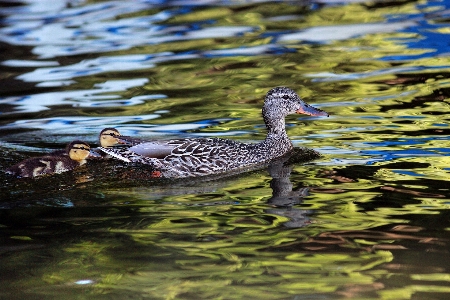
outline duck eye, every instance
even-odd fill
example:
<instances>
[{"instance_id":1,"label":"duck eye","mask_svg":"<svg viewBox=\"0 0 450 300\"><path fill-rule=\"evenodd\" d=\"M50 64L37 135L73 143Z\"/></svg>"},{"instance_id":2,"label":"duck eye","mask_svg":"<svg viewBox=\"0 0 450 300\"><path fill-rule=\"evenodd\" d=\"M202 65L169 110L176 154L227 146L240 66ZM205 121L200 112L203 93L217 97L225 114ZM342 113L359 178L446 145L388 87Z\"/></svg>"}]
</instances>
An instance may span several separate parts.
<instances>
[{"instance_id":1,"label":"duck eye","mask_svg":"<svg viewBox=\"0 0 450 300\"><path fill-rule=\"evenodd\" d=\"M288 100L290 97L287 95L283 95L282 98L286 100Z\"/></svg>"},{"instance_id":2,"label":"duck eye","mask_svg":"<svg viewBox=\"0 0 450 300\"><path fill-rule=\"evenodd\" d=\"M88 150L90 149L83 146L79 146L81 147L73 147L73 149L80 150Z\"/></svg>"}]
</instances>

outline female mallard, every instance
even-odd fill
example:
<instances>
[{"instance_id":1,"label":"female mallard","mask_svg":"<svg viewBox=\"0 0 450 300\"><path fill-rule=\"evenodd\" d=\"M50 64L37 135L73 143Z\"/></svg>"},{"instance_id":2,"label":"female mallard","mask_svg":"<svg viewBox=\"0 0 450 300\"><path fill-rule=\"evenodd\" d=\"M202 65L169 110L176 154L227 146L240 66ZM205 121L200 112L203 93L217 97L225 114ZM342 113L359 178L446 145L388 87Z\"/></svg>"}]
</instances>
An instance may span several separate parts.
<instances>
[{"instance_id":1,"label":"female mallard","mask_svg":"<svg viewBox=\"0 0 450 300\"><path fill-rule=\"evenodd\" d=\"M91 156L95 156L97 154L91 153L89 144L77 140L70 143L66 146L65 152L59 151L53 152L41 157L36 157L27 159L7 169L6 173L21 177L32 177L32 178L47 174L61 173L72 170L77 167L86 163L86 159Z\"/></svg>"},{"instance_id":2,"label":"female mallard","mask_svg":"<svg viewBox=\"0 0 450 300\"><path fill-rule=\"evenodd\" d=\"M270 90L266 95L262 113L268 132L264 141L254 144L248 144L225 139L213 138L183 139L177 139L166 141L144 141L123 136L115 136L122 143L127 143L130 147L114 147L110 148L100 147L100 150L120 160L137 164L149 165L162 177L176 178L212 175L254 168L259 165L263 165L274 159L284 155L293 149L292 143L288 137L285 128L285 116L296 113L317 116L329 116L326 112L308 105L291 89L284 87L277 87Z\"/></svg>"}]
</instances>

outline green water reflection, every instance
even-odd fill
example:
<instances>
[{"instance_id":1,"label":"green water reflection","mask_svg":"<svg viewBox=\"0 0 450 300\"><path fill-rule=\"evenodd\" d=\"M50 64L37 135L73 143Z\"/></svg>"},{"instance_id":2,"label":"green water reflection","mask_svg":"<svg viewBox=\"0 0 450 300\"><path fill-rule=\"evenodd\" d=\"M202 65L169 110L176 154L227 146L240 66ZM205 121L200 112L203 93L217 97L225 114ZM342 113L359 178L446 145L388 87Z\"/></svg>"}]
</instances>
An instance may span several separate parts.
<instances>
[{"instance_id":1,"label":"green water reflection","mask_svg":"<svg viewBox=\"0 0 450 300\"><path fill-rule=\"evenodd\" d=\"M310 103L330 112L330 118L287 118L287 130L296 147L309 147L320 151L323 156L311 161L293 163L210 181L162 181L134 178L139 172L117 162L93 162L73 172L35 180L15 180L1 173L0 248L0 298L85 299L298 299L303 298L408 299L446 299L450 291L449 258L448 119L449 72L448 55L432 43L416 46L429 32L448 36L447 0L436 6L430 1L378 1L365 3L297 5L290 3L261 3L185 8L159 6L124 12L107 20L108 28L94 29L70 22L68 28L80 26L92 42L92 53L86 55L83 44L65 56L57 42L44 59L38 44L31 50L15 45L15 55L7 54L7 59L57 61L59 67L29 69L2 64L4 79L10 84L2 99L0 161L1 169L40 151L57 148L77 137L95 144L98 132L104 127L117 126L122 133L154 138L197 136L218 136L254 142L264 139L265 131L260 113L263 96L272 86L289 85ZM129 47L119 47L126 33L104 50L93 42L110 38L110 32L120 31L127 21L170 11L171 15L156 22L162 33L138 43L146 27L132 27ZM110 67L119 59L130 63L122 69ZM58 85L56 74L74 82ZM28 103L40 103L43 107L30 111ZM325 34L325 26L356 26L335 28ZM223 38L213 35L220 28ZM438 29L429 24L442 24Z\"/></svg>"}]
</instances>

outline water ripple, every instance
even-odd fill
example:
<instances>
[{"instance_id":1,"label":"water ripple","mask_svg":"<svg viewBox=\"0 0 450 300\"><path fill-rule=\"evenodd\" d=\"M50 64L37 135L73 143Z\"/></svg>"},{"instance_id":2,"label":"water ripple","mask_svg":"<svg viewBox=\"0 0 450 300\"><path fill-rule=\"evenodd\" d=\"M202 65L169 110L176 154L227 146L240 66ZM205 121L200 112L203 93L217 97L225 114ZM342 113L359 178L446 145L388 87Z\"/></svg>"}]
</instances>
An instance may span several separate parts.
<instances>
[{"instance_id":1,"label":"water ripple","mask_svg":"<svg viewBox=\"0 0 450 300\"><path fill-rule=\"evenodd\" d=\"M158 25L153 23L164 21L175 15L187 13L190 9L169 9L149 16L125 18L114 21L121 15L138 12L152 7L144 1L133 1L133 6L128 2L111 1L98 4L93 4L77 8L60 8L47 11L34 11L33 7L26 9L10 9L2 11L12 15L6 17L5 22L8 26L0 30L0 40L13 45L34 46L33 51L41 59L46 59L64 56L71 56L89 53L125 50L138 46L187 40L236 36L256 29L251 26L224 26L204 27L196 25Z\"/></svg>"},{"instance_id":2,"label":"water ripple","mask_svg":"<svg viewBox=\"0 0 450 300\"><path fill-rule=\"evenodd\" d=\"M329 42L337 40L345 40L357 36L375 33L386 32L395 32L416 25L416 22L406 21L405 22L385 23L377 23L357 24L333 26L326 26L309 28L300 31L279 35L278 41L282 42L293 41L325 42Z\"/></svg>"},{"instance_id":3,"label":"water ripple","mask_svg":"<svg viewBox=\"0 0 450 300\"><path fill-rule=\"evenodd\" d=\"M137 105L149 100L165 98L165 95L159 94L137 96L127 99L121 99L117 92L140 86L148 82L147 78L140 78L128 80L112 80L102 83L94 85L94 89L50 92L17 97L10 97L0 98L0 104L8 104L15 108L14 114L18 111L25 112L37 112L50 109L50 107L63 104L78 107L116 107L117 105L126 106ZM2 115L10 114L6 112Z\"/></svg>"},{"instance_id":4,"label":"water ripple","mask_svg":"<svg viewBox=\"0 0 450 300\"><path fill-rule=\"evenodd\" d=\"M84 60L73 65L49 68L38 68L31 72L18 76L18 79L28 82L52 81L53 80L70 79L83 76L87 76L106 72L121 71L127 71L151 68L156 63L178 59L186 59L196 57L195 55L173 55L173 53L165 52L148 55L129 55L117 56L101 57L93 59Z\"/></svg>"},{"instance_id":5,"label":"water ripple","mask_svg":"<svg viewBox=\"0 0 450 300\"><path fill-rule=\"evenodd\" d=\"M98 133L100 128L106 124L123 124L129 122L137 122L155 119L161 116L158 114L147 114L149 115L129 116L99 117L60 117L44 118L29 120L18 120L5 126L0 126L1 130L16 128L28 128L49 130L56 133L65 132L70 129L73 133L79 128L95 128Z\"/></svg>"}]
</instances>

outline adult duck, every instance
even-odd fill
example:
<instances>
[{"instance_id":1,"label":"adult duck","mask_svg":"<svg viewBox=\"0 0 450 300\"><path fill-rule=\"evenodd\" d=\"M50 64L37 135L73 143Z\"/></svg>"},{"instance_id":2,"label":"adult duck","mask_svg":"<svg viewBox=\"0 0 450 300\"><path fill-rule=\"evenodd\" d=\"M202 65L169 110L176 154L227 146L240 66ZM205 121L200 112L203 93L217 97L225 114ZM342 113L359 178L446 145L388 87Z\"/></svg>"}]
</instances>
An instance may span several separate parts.
<instances>
[{"instance_id":1,"label":"adult duck","mask_svg":"<svg viewBox=\"0 0 450 300\"><path fill-rule=\"evenodd\" d=\"M92 153L89 144L79 140L75 140L67 145L65 151L56 151L40 157L35 157L27 159L12 166L6 170L6 173L14 175L18 177L29 177L33 178L48 174L56 174L66 172L74 169L79 166L85 164L88 157L94 157L99 154Z\"/></svg>"},{"instance_id":2,"label":"adult duck","mask_svg":"<svg viewBox=\"0 0 450 300\"><path fill-rule=\"evenodd\" d=\"M248 144L226 139L214 138L176 139L165 141L146 141L124 136L116 136L121 144L126 143L130 147L100 147L99 149L113 157L126 162L130 162L139 165L147 165L154 169L157 176L171 178L193 177L218 174L253 169L257 166L266 164L276 158L283 156L293 149L292 143L288 137L285 128L285 116L292 114L303 114L313 116L329 116L326 112L311 106L303 101L293 90L286 87L277 87L270 90L266 95L262 112L263 117L268 132L265 140L259 143Z\"/></svg>"}]
</instances>

